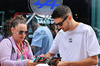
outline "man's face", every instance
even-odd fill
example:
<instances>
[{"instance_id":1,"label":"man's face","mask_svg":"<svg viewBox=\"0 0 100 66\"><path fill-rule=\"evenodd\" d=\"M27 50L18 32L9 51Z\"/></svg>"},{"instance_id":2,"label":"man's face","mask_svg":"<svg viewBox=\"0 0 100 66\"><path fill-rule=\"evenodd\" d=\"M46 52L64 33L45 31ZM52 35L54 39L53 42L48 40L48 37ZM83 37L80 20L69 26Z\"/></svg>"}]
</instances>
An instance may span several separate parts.
<instances>
[{"instance_id":1,"label":"man's face","mask_svg":"<svg viewBox=\"0 0 100 66\"><path fill-rule=\"evenodd\" d=\"M58 18L54 19L55 23L58 27L58 29L62 29L64 32L68 30L69 30L70 24L69 26L69 21L67 20L68 16L67 15L64 19L62 18Z\"/></svg>"}]
</instances>

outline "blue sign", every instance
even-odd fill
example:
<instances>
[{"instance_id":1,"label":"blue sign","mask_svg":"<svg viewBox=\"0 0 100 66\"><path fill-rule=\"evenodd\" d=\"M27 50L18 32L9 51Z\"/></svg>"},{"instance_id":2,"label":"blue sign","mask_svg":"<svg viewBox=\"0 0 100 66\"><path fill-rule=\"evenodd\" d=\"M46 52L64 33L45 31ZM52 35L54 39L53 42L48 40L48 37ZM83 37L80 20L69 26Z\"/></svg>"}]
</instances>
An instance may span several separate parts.
<instances>
[{"instance_id":1,"label":"blue sign","mask_svg":"<svg viewBox=\"0 0 100 66\"><path fill-rule=\"evenodd\" d=\"M53 0L53 1L52 4L50 4L48 3L52 1L52 0L49 0L44 3L38 3L41 1L39 0L37 2L32 5L41 5L38 7L39 9L42 8L44 6L51 6L50 10L51 9L54 9L55 6L59 6L61 4L56 4L56 0Z\"/></svg>"}]
</instances>

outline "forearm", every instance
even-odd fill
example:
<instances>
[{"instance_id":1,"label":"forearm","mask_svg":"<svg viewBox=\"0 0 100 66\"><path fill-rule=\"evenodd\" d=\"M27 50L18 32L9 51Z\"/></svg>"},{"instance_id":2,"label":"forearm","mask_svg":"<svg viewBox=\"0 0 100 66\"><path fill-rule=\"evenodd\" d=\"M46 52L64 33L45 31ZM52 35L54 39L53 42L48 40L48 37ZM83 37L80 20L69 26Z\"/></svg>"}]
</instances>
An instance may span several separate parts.
<instances>
[{"instance_id":1,"label":"forearm","mask_svg":"<svg viewBox=\"0 0 100 66\"><path fill-rule=\"evenodd\" d=\"M52 54L49 52L48 51L45 55L45 56L50 57L54 57L55 55L56 54Z\"/></svg>"},{"instance_id":2,"label":"forearm","mask_svg":"<svg viewBox=\"0 0 100 66\"><path fill-rule=\"evenodd\" d=\"M65 66L64 65L67 66L68 66L68 62L69 64L69 66L86 66L97 65L98 61L98 56L96 55L97 56L92 56L88 58L78 61L72 61L74 62L68 61L60 61L57 66L63 66L61 65Z\"/></svg>"},{"instance_id":3,"label":"forearm","mask_svg":"<svg viewBox=\"0 0 100 66\"><path fill-rule=\"evenodd\" d=\"M70 62L70 66L86 66L97 65L98 63L98 56L96 55L91 57L90 57L83 60L74 62Z\"/></svg>"},{"instance_id":4,"label":"forearm","mask_svg":"<svg viewBox=\"0 0 100 66\"><path fill-rule=\"evenodd\" d=\"M14 61L12 60L2 60L1 62L1 66L19 66L19 65L23 66L27 66L27 60Z\"/></svg>"}]
</instances>

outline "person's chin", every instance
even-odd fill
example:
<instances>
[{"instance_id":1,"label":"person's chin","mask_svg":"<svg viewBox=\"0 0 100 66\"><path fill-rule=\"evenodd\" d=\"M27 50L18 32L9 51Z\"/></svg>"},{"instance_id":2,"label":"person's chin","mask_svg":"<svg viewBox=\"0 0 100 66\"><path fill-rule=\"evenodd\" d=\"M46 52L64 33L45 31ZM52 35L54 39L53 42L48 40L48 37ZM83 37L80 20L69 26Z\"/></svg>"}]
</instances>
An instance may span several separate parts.
<instances>
[{"instance_id":1,"label":"person's chin","mask_svg":"<svg viewBox=\"0 0 100 66\"><path fill-rule=\"evenodd\" d=\"M63 29L64 32L68 31L68 29L65 30Z\"/></svg>"},{"instance_id":2,"label":"person's chin","mask_svg":"<svg viewBox=\"0 0 100 66\"><path fill-rule=\"evenodd\" d=\"M25 40L23 39L25 38L20 38L21 41Z\"/></svg>"},{"instance_id":3,"label":"person's chin","mask_svg":"<svg viewBox=\"0 0 100 66\"><path fill-rule=\"evenodd\" d=\"M66 32L66 30L62 30L65 32Z\"/></svg>"}]
</instances>

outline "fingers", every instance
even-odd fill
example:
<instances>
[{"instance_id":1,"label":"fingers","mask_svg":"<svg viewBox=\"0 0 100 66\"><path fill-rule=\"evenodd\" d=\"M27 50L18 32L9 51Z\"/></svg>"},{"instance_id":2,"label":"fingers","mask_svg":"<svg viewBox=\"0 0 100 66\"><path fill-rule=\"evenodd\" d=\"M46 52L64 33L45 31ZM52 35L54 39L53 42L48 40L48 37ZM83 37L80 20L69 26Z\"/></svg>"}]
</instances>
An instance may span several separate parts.
<instances>
[{"instance_id":1,"label":"fingers","mask_svg":"<svg viewBox=\"0 0 100 66\"><path fill-rule=\"evenodd\" d=\"M39 57L45 57L45 55L43 54L41 55L37 56Z\"/></svg>"}]
</instances>

